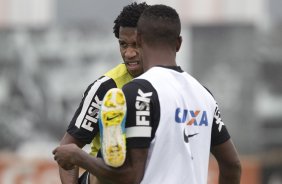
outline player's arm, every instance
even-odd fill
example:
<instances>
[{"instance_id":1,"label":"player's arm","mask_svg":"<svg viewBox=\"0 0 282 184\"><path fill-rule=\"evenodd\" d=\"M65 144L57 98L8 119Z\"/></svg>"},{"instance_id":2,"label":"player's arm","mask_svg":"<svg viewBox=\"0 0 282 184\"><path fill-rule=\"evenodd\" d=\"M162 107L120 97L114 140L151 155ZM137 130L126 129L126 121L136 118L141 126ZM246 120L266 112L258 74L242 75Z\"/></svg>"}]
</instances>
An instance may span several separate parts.
<instances>
[{"instance_id":1,"label":"player's arm","mask_svg":"<svg viewBox=\"0 0 282 184\"><path fill-rule=\"evenodd\" d=\"M61 141L60 145L73 144L77 145L79 148L83 148L86 144L91 142L95 135L97 135L98 131L97 119L100 103L101 100L107 91L107 90L116 86L113 80L106 77L102 77L90 85L88 87L84 93L83 97L79 106L74 115L64 136ZM77 183L78 175L78 169L75 165L73 169L68 171L60 167L59 166L59 170L60 176L62 183Z\"/></svg>"},{"instance_id":2,"label":"player's arm","mask_svg":"<svg viewBox=\"0 0 282 184\"><path fill-rule=\"evenodd\" d=\"M125 162L122 166L118 168L114 168L106 165L101 158L94 157L90 155L84 151L74 144L66 144L68 145L59 146L53 151L54 157L58 164L66 170L72 169L70 165L76 165L83 168L87 170L94 175L103 183L127 184L131 184L140 183L142 179L144 172L148 149L131 149L127 150L127 153Z\"/></svg>"},{"instance_id":3,"label":"player's arm","mask_svg":"<svg viewBox=\"0 0 282 184\"><path fill-rule=\"evenodd\" d=\"M131 184L140 183L144 175L145 168L148 152L149 147L152 139L151 135L154 135L154 133L148 135L148 132L141 136L142 132L134 131L136 130L146 128L146 126L142 125L140 127L136 121L136 110L150 110L150 114L154 117L156 113L153 112L154 107L153 107L151 102L149 102L151 97L151 92L144 90L138 90L141 88L136 88L136 86L132 86L128 84L123 89L126 97L127 105L126 133L127 135L127 150L126 159L124 163L121 167L115 168L107 166L101 158L92 157L86 153L74 144L65 146L59 147L54 150L55 160L62 166L66 169L70 169L67 164L70 163L77 165L87 170L97 177L102 183L112 183ZM147 116L141 119L144 120L144 118L150 122L148 126L148 130L155 129L154 123L157 118L153 118L153 121L151 116Z\"/></svg>"},{"instance_id":4,"label":"player's arm","mask_svg":"<svg viewBox=\"0 0 282 184\"><path fill-rule=\"evenodd\" d=\"M126 99L127 108L126 129L126 144L127 150L126 159L124 163L121 167L117 168L113 168L105 165L103 160L97 160L96 158L91 158L80 161L85 163L84 167L87 167L90 172L96 175L96 176L101 182L110 183L114 183L131 184L140 183L144 175L145 167L147 159L148 151L152 139L151 135L154 133L148 135L147 133L141 134L145 131L137 131L140 129L145 129L152 130L156 118L154 118L149 115L142 117L137 118L137 111L148 111L148 114L158 114L153 112L154 108L154 102L157 100L152 100L153 95L150 87L143 82L145 81L140 82L140 80L133 80L136 82L131 82L123 87L123 91L125 95ZM147 127L145 124L140 125L140 118L148 123ZM97 164L88 165L91 159Z\"/></svg>"},{"instance_id":5,"label":"player's arm","mask_svg":"<svg viewBox=\"0 0 282 184\"><path fill-rule=\"evenodd\" d=\"M227 183L232 184L240 184L241 172L241 166L238 154L235 147L225 126L221 118L218 106L217 106L215 111L213 123L212 128L211 152L213 154L217 161L219 168L219 184L223 184Z\"/></svg>"},{"instance_id":6,"label":"player's arm","mask_svg":"<svg viewBox=\"0 0 282 184\"><path fill-rule=\"evenodd\" d=\"M225 183L234 184L240 184L241 172L241 166L239 158L235 147L230 138L229 140L221 144L212 147L211 150L212 153L216 159L218 163L219 169L219 184L227 184Z\"/></svg>"},{"instance_id":7,"label":"player's arm","mask_svg":"<svg viewBox=\"0 0 282 184\"><path fill-rule=\"evenodd\" d=\"M78 179L78 173L79 175L78 168L79 167L74 166L74 168L70 170L66 170L59 166L59 172L62 184L76 184ZM77 145L77 146L81 148L85 146L85 143L82 142L78 140L66 132L64 136L61 141L60 145L72 144L73 143Z\"/></svg>"},{"instance_id":8,"label":"player's arm","mask_svg":"<svg viewBox=\"0 0 282 184\"><path fill-rule=\"evenodd\" d=\"M89 85L84 94L80 104L73 117L68 127L67 131L60 142L60 146L70 144L76 144L79 148L83 148L85 146L86 142L80 141L85 139L89 134L87 131L76 126L79 116L86 116L82 113L86 113L82 111L83 107L83 106L87 105L87 99L91 98L91 88L95 85L96 81L93 84ZM68 170L63 169L59 164L59 171L61 182L64 184L68 184L77 183L79 175L78 168L78 167L74 165L70 166L74 169ZM82 138L81 135L85 135Z\"/></svg>"}]
</instances>

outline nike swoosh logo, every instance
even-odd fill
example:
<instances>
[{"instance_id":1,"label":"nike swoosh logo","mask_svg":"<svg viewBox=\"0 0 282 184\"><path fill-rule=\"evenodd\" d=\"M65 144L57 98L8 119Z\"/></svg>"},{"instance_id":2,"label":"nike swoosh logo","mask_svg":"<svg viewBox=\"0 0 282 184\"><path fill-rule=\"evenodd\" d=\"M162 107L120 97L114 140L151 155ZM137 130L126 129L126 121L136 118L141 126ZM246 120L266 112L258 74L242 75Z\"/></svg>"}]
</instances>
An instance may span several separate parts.
<instances>
[{"instance_id":1,"label":"nike swoosh logo","mask_svg":"<svg viewBox=\"0 0 282 184\"><path fill-rule=\"evenodd\" d=\"M185 128L183 132L184 134L184 140L187 144L189 142L189 138L190 138L200 133L190 134L191 135L186 135L185 130Z\"/></svg>"},{"instance_id":2,"label":"nike swoosh logo","mask_svg":"<svg viewBox=\"0 0 282 184\"><path fill-rule=\"evenodd\" d=\"M115 115L117 116L107 117L106 120L109 121L118 117L120 115Z\"/></svg>"}]
</instances>

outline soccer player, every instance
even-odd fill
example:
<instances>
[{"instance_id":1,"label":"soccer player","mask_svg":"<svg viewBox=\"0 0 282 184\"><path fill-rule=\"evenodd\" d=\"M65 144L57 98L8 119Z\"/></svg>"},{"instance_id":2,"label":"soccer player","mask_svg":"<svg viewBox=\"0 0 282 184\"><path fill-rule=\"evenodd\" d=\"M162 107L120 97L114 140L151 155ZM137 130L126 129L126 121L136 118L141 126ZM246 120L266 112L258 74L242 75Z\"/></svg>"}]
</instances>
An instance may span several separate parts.
<instances>
[{"instance_id":1,"label":"soccer player","mask_svg":"<svg viewBox=\"0 0 282 184\"><path fill-rule=\"evenodd\" d=\"M232 142L229 134L220 116L219 108L211 93L194 78L190 75L182 70L176 63L176 54L180 47L182 40L180 34L181 26L178 14L175 10L170 7L163 5L155 5L146 9L141 16L138 22L137 31L137 43L139 47L145 73L131 81L122 88L126 101L127 110L126 127L126 146L129 153L127 155L129 161L122 167L130 167L132 171L127 174L135 176L130 183L135 183L149 184L156 183L171 184L171 183L180 184L187 183L192 184L207 184L209 156L210 150L215 156L219 164L220 173L219 178L220 184L240 184L240 179L241 167L237 152ZM108 106L110 101L114 104L118 104L117 98L111 98L118 95L123 92L116 89L111 89L106 95L102 103L101 114L107 114L106 108L116 109L116 106ZM107 146L113 139L117 139L113 133L113 136L104 136L102 142ZM109 128L105 123L105 119L101 118L103 134L110 134ZM140 175L144 175L141 179Z\"/></svg>"},{"instance_id":2,"label":"soccer player","mask_svg":"<svg viewBox=\"0 0 282 184\"><path fill-rule=\"evenodd\" d=\"M65 134L60 143L62 145L74 143L81 148L92 141L91 150L91 155L96 156L100 147L99 132L97 121L101 102L104 96L109 89L119 87L120 88L134 77L139 76L143 71L142 64L140 60L138 49L136 47L136 30L137 22L144 9L149 6L145 3L137 3L135 2L124 7L114 22L113 32L116 38L118 39L120 47L120 52L124 63L117 66L89 85L78 108L73 117ZM67 171L61 168L59 170L62 183L76 183L78 175L78 168L74 167L71 171ZM89 178L89 173L86 171L80 179L80 183L87 178Z\"/></svg>"}]
</instances>

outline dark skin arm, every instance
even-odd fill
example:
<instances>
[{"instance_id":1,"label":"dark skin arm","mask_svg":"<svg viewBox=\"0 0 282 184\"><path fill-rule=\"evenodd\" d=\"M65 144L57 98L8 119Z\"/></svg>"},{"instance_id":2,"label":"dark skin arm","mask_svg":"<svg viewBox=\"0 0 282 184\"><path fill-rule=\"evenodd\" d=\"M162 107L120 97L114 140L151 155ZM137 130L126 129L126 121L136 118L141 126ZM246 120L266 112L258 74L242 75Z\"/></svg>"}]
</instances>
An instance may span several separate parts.
<instances>
[{"instance_id":1,"label":"dark skin arm","mask_svg":"<svg viewBox=\"0 0 282 184\"><path fill-rule=\"evenodd\" d=\"M78 167L74 165L71 164L65 167L69 168L73 168L70 170L66 170L59 166L59 171L60 177L62 184L76 184L78 179ZM85 146L85 143L81 142L69 134L67 133L65 133L65 134L61 141L60 145L72 144L72 143L77 145L77 146L81 148Z\"/></svg>"},{"instance_id":2,"label":"dark skin arm","mask_svg":"<svg viewBox=\"0 0 282 184\"><path fill-rule=\"evenodd\" d=\"M60 146L53 150L54 158L58 163L61 167L68 170L73 168L70 166L76 165L83 168L87 170L92 174L96 176L102 183L111 184L139 184L143 178L145 167L148 151L149 150L145 148L139 149L131 149L127 150L127 153L125 162L120 168L115 168L107 166L101 158L97 158L90 155L85 152L78 147L74 144L69 144L67 145Z\"/></svg>"},{"instance_id":3,"label":"dark skin arm","mask_svg":"<svg viewBox=\"0 0 282 184\"><path fill-rule=\"evenodd\" d=\"M234 145L232 141L229 138L229 140L219 145L213 146L211 149L212 154L213 154L217 161L219 168L219 184L227 184L225 183L232 184L240 184L241 172L241 166L238 154Z\"/></svg>"}]
</instances>

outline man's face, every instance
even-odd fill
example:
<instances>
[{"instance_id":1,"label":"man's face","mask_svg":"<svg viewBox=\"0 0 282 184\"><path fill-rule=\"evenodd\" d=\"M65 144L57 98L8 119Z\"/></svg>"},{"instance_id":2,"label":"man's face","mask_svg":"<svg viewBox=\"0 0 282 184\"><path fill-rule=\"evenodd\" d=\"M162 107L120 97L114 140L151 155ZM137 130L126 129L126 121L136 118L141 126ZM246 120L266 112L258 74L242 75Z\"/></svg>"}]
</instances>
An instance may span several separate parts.
<instances>
[{"instance_id":1,"label":"man's face","mask_svg":"<svg viewBox=\"0 0 282 184\"><path fill-rule=\"evenodd\" d=\"M136 39L137 33L136 28L126 27L120 27L119 30L119 38L120 52L121 54L128 71L133 77L136 77L142 74L143 72L143 68L140 59L139 51L136 44Z\"/></svg>"}]
</instances>

